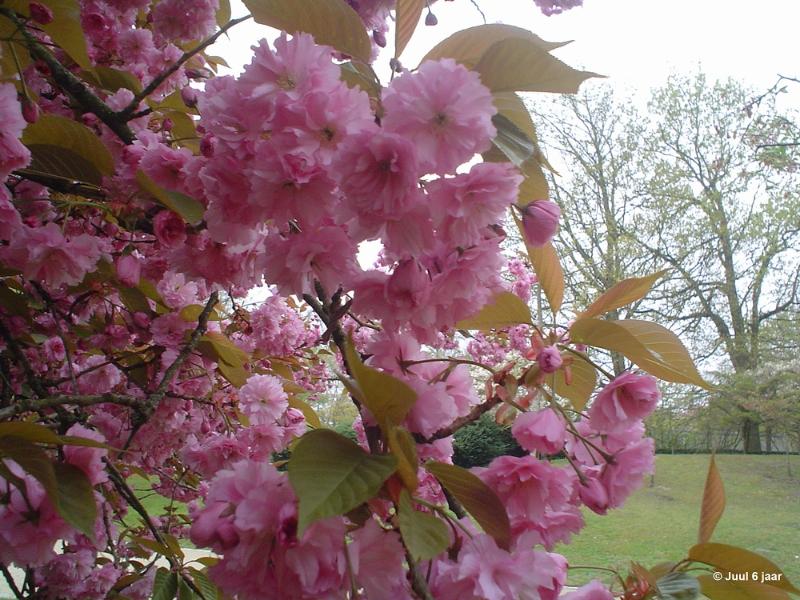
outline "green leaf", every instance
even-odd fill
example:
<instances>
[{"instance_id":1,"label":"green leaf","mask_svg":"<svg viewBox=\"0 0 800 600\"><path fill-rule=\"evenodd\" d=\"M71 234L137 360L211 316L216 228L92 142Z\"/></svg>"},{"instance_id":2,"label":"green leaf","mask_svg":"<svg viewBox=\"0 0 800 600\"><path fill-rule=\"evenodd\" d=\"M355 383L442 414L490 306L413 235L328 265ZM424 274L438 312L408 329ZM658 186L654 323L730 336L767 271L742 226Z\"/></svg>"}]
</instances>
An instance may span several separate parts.
<instances>
[{"instance_id":1,"label":"green leaf","mask_svg":"<svg viewBox=\"0 0 800 600\"><path fill-rule=\"evenodd\" d=\"M592 318L585 319L581 318L574 322L570 329L570 337L573 342L586 344L620 352L642 369L665 381L694 384L707 389L714 388L700 376L687 350L675 334L660 325L648 321L634 320L621 320L615 321Z\"/></svg>"},{"instance_id":2,"label":"green leaf","mask_svg":"<svg viewBox=\"0 0 800 600\"><path fill-rule=\"evenodd\" d=\"M724 511L726 502L724 486L719 472L716 465L714 454L711 455L701 508L701 512L698 535L698 543L707 543L711 538L714 530Z\"/></svg>"},{"instance_id":3,"label":"green leaf","mask_svg":"<svg viewBox=\"0 0 800 600\"><path fill-rule=\"evenodd\" d=\"M431 514L421 512L414 509L407 491L403 488L399 498L398 517L400 532L407 548L412 557L416 561L432 559L446 550L450 542L448 527L441 519Z\"/></svg>"},{"instance_id":4,"label":"green leaf","mask_svg":"<svg viewBox=\"0 0 800 600\"><path fill-rule=\"evenodd\" d=\"M81 73L84 80L95 86L111 92L116 92L120 89L127 89L135 93L141 92L141 85L138 79L128 71L124 71L104 66L96 66Z\"/></svg>"},{"instance_id":5,"label":"green leaf","mask_svg":"<svg viewBox=\"0 0 800 600\"><path fill-rule=\"evenodd\" d=\"M492 117L492 121L497 131L496 137L491 141L512 163L518 167L533 157L536 150L536 146L526 133L521 129L510 119L502 114L497 113Z\"/></svg>"},{"instance_id":6,"label":"green leaf","mask_svg":"<svg viewBox=\"0 0 800 600\"><path fill-rule=\"evenodd\" d=\"M528 30L510 25L498 24L486 24L458 31L438 44L422 59L421 64L427 60L438 60L442 58L451 58L471 68L477 65L486 51L496 43L509 38L519 38L529 40L546 52L564 45L569 42L560 43L546 42Z\"/></svg>"},{"instance_id":7,"label":"green leaf","mask_svg":"<svg viewBox=\"0 0 800 600\"><path fill-rule=\"evenodd\" d=\"M511 535L510 524L505 507L493 490L476 476L467 470L457 466L429 460L425 465L426 470L435 476L444 487L456 498L478 523L488 535L494 538L499 547L508 550L510 545Z\"/></svg>"},{"instance_id":8,"label":"green leaf","mask_svg":"<svg viewBox=\"0 0 800 600\"><path fill-rule=\"evenodd\" d=\"M10 287L4 283L0 283L0 305L8 313L25 318L29 318L30 309L28 304L29 298L23 291Z\"/></svg>"},{"instance_id":9,"label":"green leaf","mask_svg":"<svg viewBox=\"0 0 800 600\"><path fill-rule=\"evenodd\" d=\"M9 436L0 437L0 457L11 459L15 462L27 473L33 477L41 484L54 506L58 507L58 486L52 462L45 451L25 439Z\"/></svg>"},{"instance_id":10,"label":"green leaf","mask_svg":"<svg viewBox=\"0 0 800 600\"><path fill-rule=\"evenodd\" d=\"M419 22L422 11L425 4L425 0L397 0L396 6L395 43L395 57L399 58L413 34Z\"/></svg>"},{"instance_id":11,"label":"green leaf","mask_svg":"<svg viewBox=\"0 0 800 600\"><path fill-rule=\"evenodd\" d=\"M82 470L72 465L63 463L54 463L54 470L58 491L58 511L65 521L92 539L94 538L94 527L97 516L97 509L93 492L93 488L88 478Z\"/></svg>"},{"instance_id":12,"label":"green leaf","mask_svg":"<svg viewBox=\"0 0 800 600\"><path fill-rule=\"evenodd\" d=\"M183 578L178 579L178 600L193 600L196 596L192 590Z\"/></svg>"},{"instance_id":13,"label":"green leaf","mask_svg":"<svg viewBox=\"0 0 800 600\"><path fill-rule=\"evenodd\" d=\"M237 387L243 386L249 376L244 366L249 359L248 354L242 350L223 334L216 332L209 332L201 337L197 345L197 350L202 354L216 361L219 371L230 383Z\"/></svg>"},{"instance_id":14,"label":"green leaf","mask_svg":"<svg viewBox=\"0 0 800 600\"><path fill-rule=\"evenodd\" d=\"M49 24L42 26L43 30L80 66L88 69L91 65L87 50L85 34L82 29L80 17L80 6L78 0L40 0L52 10L54 18Z\"/></svg>"},{"instance_id":15,"label":"green leaf","mask_svg":"<svg viewBox=\"0 0 800 600\"><path fill-rule=\"evenodd\" d=\"M553 313L557 313L560 309L563 301L564 291L564 275L558 255L552 244L549 242L543 246L534 248L526 245L527 251L532 265L538 279L538 284L543 291Z\"/></svg>"},{"instance_id":16,"label":"green leaf","mask_svg":"<svg viewBox=\"0 0 800 600\"><path fill-rule=\"evenodd\" d=\"M523 300L511 292L502 292L497 295L476 314L455 324L457 329L474 329L485 330L495 328L502 328L520 324L531 324L530 310Z\"/></svg>"},{"instance_id":17,"label":"green leaf","mask_svg":"<svg viewBox=\"0 0 800 600\"><path fill-rule=\"evenodd\" d=\"M0 423L0 438L7 436L11 436L31 442L50 444L59 444L60 440L59 436L45 426L34 423L22 421Z\"/></svg>"},{"instance_id":18,"label":"green leaf","mask_svg":"<svg viewBox=\"0 0 800 600\"><path fill-rule=\"evenodd\" d=\"M52 114L41 115L36 122L27 126L23 133L22 140L31 152L32 160L28 169L35 171L99 185L102 183L102 177L113 173L113 160L108 150L93 131L76 121Z\"/></svg>"},{"instance_id":19,"label":"green leaf","mask_svg":"<svg viewBox=\"0 0 800 600\"><path fill-rule=\"evenodd\" d=\"M348 340L345 353L348 365L357 385L356 389L351 389L366 406L382 428L387 429L391 426L400 425L417 400L417 393L404 382L387 373L378 370L364 364L353 346L352 342Z\"/></svg>"},{"instance_id":20,"label":"green leaf","mask_svg":"<svg viewBox=\"0 0 800 600\"><path fill-rule=\"evenodd\" d=\"M396 469L396 461L393 457L366 454L356 443L330 430L318 429L307 433L300 438L288 462L288 473L289 479L299 500L298 539L302 536L308 526L315 521L328 517L343 514L376 496L384 482Z\"/></svg>"},{"instance_id":21,"label":"green leaf","mask_svg":"<svg viewBox=\"0 0 800 600\"><path fill-rule=\"evenodd\" d=\"M370 65L351 61L340 63L340 79L346 83L351 88L358 87L369 95L374 100L379 100L382 88L376 74Z\"/></svg>"},{"instance_id":22,"label":"green leaf","mask_svg":"<svg viewBox=\"0 0 800 600\"><path fill-rule=\"evenodd\" d=\"M319 417L311 406L301 398L294 394L288 396L288 404L290 407L300 411L303 415L307 423L313 428L318 429L322 427Z\"/></svg>"},{"instance_id":23,"label":"green leaf","mask_svg":"<svg viewBox=\"0 0 800 600\"><path fill-rule=\"evenodd\" d=\"M204 206L197 200L181 193L163 189L148 177L143 171L139 170L135 176L142 190L148 193L156 200L164 206L172 210L181 216L190 224L196 224L202 220L205 210Z\"/></svg>"},{"instance_id":24,"label":"green leaf","mask_svg":"<svg viewBox=\"0 0 800 600\"><path fill-rule=\"evenodd\" d=\"M588 307L576 316L582 318L599 316L616 308L623 307L644 297L656 281L666 274L666 269L648 276L629 278L618 283L599 297Z\"/></svg>"},{"instance_id":25,"label":"green leaf","mask_svg":"<svg viewBox=\"0 0 800 600\"><path fill-rule=\"evenodd\" d=\"M216 12L216 22L219 27L222 27L230 21L232 13L230 4L230 0L219 0L219 7Z\"/></svg>"},{"instance_id":26,"label":"green leaf","mask_svg":"<svg viewBox=\"0 0 800 600\"><path fill-rule=\"evenodd\" d=\"M204 571L198 569L190 568L191 577L197 587L199 588L206 600L217 600L220 596L220 591L210 580Z\"/></svg>"},{"instance_id":27,"label":"green leaf","mask_svg":"<svg viewBox=\"0 0 800 600\"><path fill-rule=\"evenodd\" d=\"M154 580L153 594L151 600L174 600L178 589L178 578L177 574L162 567L157 570Z\"/></svg>"},{"instance_id":28,"label":"green leaf","mask_svg":"<svg viewBox=\"0 0 800 600\"><path fill-rule=\"evenodd\" d=\"M800 594L800 590L791 583L779 567L763 556L739 547L716 543L702 543L694 546L689 550L688 558L693 561L703 563L714 567L719 571L724 573L743 574L757 573L760 579L762 574L772 575L777 581L764 582L766 585L796 594Z\"/></svg>"},{"instance_id":29,"label":"green leaf","mask_svg":"<svg viewBox=\"0 0 800 600\"><path fill-rule=\"evenodd\" d=\"M480 74L482 83L493 92L521 91L563 93L576 93L581 83L591 77L600 77L597 74L575 70L551 55L534 40L518 37L512 37L495 43L482 55L480 60L474 68Z\"/></svg>"},{"instance_id":30,"label":"green leaf","mask_svg":"<svg viewBox=\"0 0 800 600\"><path fill-rule=\"evenodd\" d=\"M682 572L672 572L657 580L656 584L657 600L695 600L699 598L700 594L700 584L696 578Z\"/></svg>"},{"instance_id":31,"label":"green leaf","mask_svg":"<svg viewBox=\"0 0 800 600\"><path fill-rule=\"evenodd\" d=\"M363 23L357 13L343 0L244 0L245 5L251 13L256 22L290 33L303 32L311 34L317 43L330 46L336 50L368 64L371 54L371 44Z\"/></svg>"},{"instance_id":32,"label":"green leaf","mask_svg":"<svg viewBox=\"0 0 800 600\"><path fill-rule=\"evenodd\" d=\"M565 368L560 369L551 377L547 377L545 381L554 393L569 400L573 408L579 412L584 409L596 386L597 376L596 368L580 357L575 357L569 365L571 380L567 385L567 372Z\"/></svg>"},{"instance_id":33,"label":"green leaf","mask_svg":"<svg viewBox=\"0 0 800 600\"><path fill-rule=\"evenodd\" d=\"M703 595L711 600L791 600L789 594L783 590L763 584L750 582L715 581L711 575L700 575L698 579Z\"/></svg>"},{"instance_id":34,"label":"green leaf","mask_svg":"<svg viewBox=\"0 0 800 600\"><path fill-rule=\"evenodd\" d=\"M179 313L182 319L188 322L197 322L205 307L197 304L195 304L184 306ZM220 320L220 316L216 309L212 309L208 317L210 321L215 321Z\"/></svg>"},{"instance_id":35,"label":"green leaf","mask_svg":"<svg viewBox=\"0 0 800 600\"><path fill-rule=\"evenodd\" d=\"M419 464L415 440L407 429L396 427L391 427L387 434L387 439L391 453L397 460L397 472L406 487L410 492L414 492L417 488L419 483L417 473Z\"/></svg>"},{"instance_id":36,"label":"green leaf","mask_svg":"<svg viewBox=\"0 0 800 600\"><path fill-rule=\"evenodd\" d=\"M151 314L152 310L146 296L137 288L133 288L123 285L119 285L117 291L124 305L132 312L142 312L146 314Z\"/></svg>"}]
</instances>

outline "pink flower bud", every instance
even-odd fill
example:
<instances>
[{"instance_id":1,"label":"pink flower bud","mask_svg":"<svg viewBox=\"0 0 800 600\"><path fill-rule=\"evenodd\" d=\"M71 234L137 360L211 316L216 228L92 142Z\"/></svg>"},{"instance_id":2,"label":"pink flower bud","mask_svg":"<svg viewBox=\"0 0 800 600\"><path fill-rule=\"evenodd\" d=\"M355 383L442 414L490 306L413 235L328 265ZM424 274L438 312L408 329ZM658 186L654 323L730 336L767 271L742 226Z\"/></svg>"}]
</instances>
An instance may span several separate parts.
<instances>
[{"instance_id":1,"label":"pink flower bud","mask_svg":"<svg viewBox=\"0 0 800 600\"><path fill-rule=\"evenodd\" d=\"M373 39L379 47L383 48L387 45L387 41L384 32L379 30L373 30Z\"/></svg>"},{"instance_id":2,"label":"pink flower bud","mask_svg":"<svg viewBox=\"0 0 800 600\"><path fill-rule=\"evenodd\" d=\"M49 7L37 2L31 2L29 5L29 10L31 19L42 25L46 25L52 22L54 17L53 13Z\"/></svg>"},{"instance_id":3,"label":"pink flower bud","mask_svg":"<svg viewBox=\"0 0 800 600\"><path fill-rule=\"evenodd\" d=\"M547 373L555 373L562 365L563 361L559 350L554 346L544 347L537 357L537 361L542 372Z\"/></svg>"},{"instance_id":4,"label":"pink flower bud","mask_svg":"<svg viewBox=\"0 0 800 600\"><path fill-rule=\"evenodd\" d=\"M198 100L197 91L193 88L188 86L181 89L181 97L185 105L190 108L194 108L197 104Z\"/></svg>"},{"instance_id":5,"label":"pink flower bud","mask_svg":"<svg viewBox=\"0 0 800 600\"><path fill-rule=\"evenodd\" d=\"M428 12L425 19L425 25L428 26L434 26L438 24L438 20L436 16L430 11L428 11Z\"/></svg>"},{"instance_id":6,"label":"pink flower bud","mask_svg":"<svg viewBox=\"0 0 800 600\"><path fill-rule=\"evenodd\" d=\"M557 204L547 200L533 202L526 206L522 210L522 223L526 241L530 246L537 247L541 247L551 240L558 228L558 223L561 211Z\"/></svg>"},{"instance_id":7,"label":"pink flower bud","mask_svg":"<svg viewBox=\"0 0 800 600\"><path fill-rule=\"evenodd\" d=\"M40 110L38 105L27 98L23 97L21 102L22 114L26 122L32 124L38 121L40 114Z\"/></svg>"},{"instance_id":8,"label":"pink flower bud","mask_svg":"<svg viewBox=\"0 0 800 600\"><path fill-rule=\"evenodd\" d=\"M609 506L609 502L608 493L598 478L590 476L586 480L586 485L579 485L579 496L584 505L595 513L602 515L607 513Z\"/></svg>"},{"instance_id":9,"label":"pink flower bud","mask_svg":"<svg viewBox=\"0 0 800 600\"><path fill-rule=\"evenodd\" d=\"M202 155L207 158L211 158L214 154L214 150L216 145L216 140L211 134L207 134L201 139L200 146L200 150Z\"/></svg>"},{"instance_id":10,"label":"pink flower bud","mask_svg":"<svg viewBox=\"0 0 800 600\"><path fill-rule=\"evenodd\" d=\"M164 118L162 122L162 130L167 132L172 130L173 126L173 121L169 118Z\"/></svg>"}]
</instances>

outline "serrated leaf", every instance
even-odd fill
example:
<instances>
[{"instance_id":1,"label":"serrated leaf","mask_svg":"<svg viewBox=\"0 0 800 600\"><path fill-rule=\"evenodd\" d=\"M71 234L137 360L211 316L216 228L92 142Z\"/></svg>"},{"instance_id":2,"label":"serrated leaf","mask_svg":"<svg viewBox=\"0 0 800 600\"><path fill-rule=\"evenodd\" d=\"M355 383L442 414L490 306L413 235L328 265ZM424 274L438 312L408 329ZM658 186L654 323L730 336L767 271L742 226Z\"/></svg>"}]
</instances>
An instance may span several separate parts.
<instances>
[{"instance_id":1,"label":"serrated leaf","mask_svg":"<svg viewBox=\"0 0 800 600\"><path fill-rule=\"evenodd\" d=\"M495 328L502 328L522 324L531 324L530 310L523 300L511 292L501 292L491 300L474 315L457 323L455 327L459 329L472 329L485 330Z\"/></svg>"},{"instance_id":2,"label":"serrated leaf","mask_svg":"<svg viewBox=\"0 0 800 600\"><path fill-rule=\"evenodd\" d=\"M435 476L444 487L456 498L478 523L489 536L493 537L499 547L508 550L510 546L511 534L510 524L505 507L494 491L476 476L467 470L457 466L429 460L425 465L426 470Z\"/></svg>"},{"instance_id":3,"label":"serrated leaf","mask_svg":"<svg viewBox=\"0 0 800 600\"><path fill-rule=\"evenodd\" d=\"M396 6L395 41L395 57L399 58L413 34L419 22L422 11L425 4L425 0L397 0Z\"/></svg>"},{"instance_id":4,"label":"serrated leaf","mask_svg":"<svg viewBox=\"0 0 800 600\"><path fill-rule=\"evenodd\" d=\"M220 596L219 590L210 580L204 571L192 568L190 571L192 578L195 584L201 591L206 600L217 600Z\"/></svg>"},{"instance_id":5,"label":"serrated leaf","mask_svg":"<svg viewBox=\"0 0 800 600\"><path fill-rule=\"evenodd\" d=\"M760 574L767 574L777 577L778 581L765 582L765 585L796 594L800 594L800 589L796 588L787 578L780 568L768 559L758 554L739 547L716 543L702 543L694 546L689 550L688 557L691 561L700 562L715 567L719 572L738 574L750 574L754 572Z\"/></svg>"},{"instance_id":6,"label":"serrated leaf","mask_svg":"<svg viewBox=\"0 0 800 600\"><path fill-rule=\"evenodd\" d=\"M79 468L69 464L61 463L54 463L54 471L58 492L58 511L64 520L90 538L94 539L94 527L97 516L97 509L94 497L93 488L85 473Z\"/></svg>"},{"instance_id":7,"label":"serrated leaf","mask_svg":"<svg viewBox=\"0 0 800 600\"><path fill-rule=\"evenodd\" d=\"M698 535L698 543L707 543L711 538L715 528L724 511L726 502L725 493L723 482L719 472L717 468L714 455L712 454L709 464L702 503Z\"/></svg>"},{"instance_id":8,"label":"serrated leaf","mask_svg":"<svg viewBox=\"0 0 800 600\"><path fill-rule=\"evenodd\" d=\"M32 160L28 168L35 171L99 185L104 175L111 175L114 169L112 156L95 133L87 127L76 121L52 114L41 115L35 123L29 124L23 132L22 141L31 150Z\"/></svg>"},{"instance_id":9,"label":"serrated leaf","mask_svg":"<svg viewBox=\"0 0 800 600\"><path fill-rule=\"evenodd\" d=\"M181 193L163 189L148 177L143 171L139 170L136 174L136 178L142 190L148 193L157 201L167 208L179 214L186 221L190 224L196 224L202 220L205 210L204 206L197 200Z\"/></svg>"},{"instance_id":10,"label":"serrated leaf","mask_svg":"<svg viewBox=\"0 0 800 600\"><path fill-rule=\"evenodd\" d=\"M376 496L384 481L396 470L396 461L393 457L367 454L354 442L329 429L317 429L307 433L300 438L288 462L288 477L299 500L298 539L302 536L308 526L319 519L344 514Z\"/></svg>"},{"instance_id":11,"label":"serrated leaf","mask_svg":"<svg viewBox=\"0 0 800 600\"><path fill-rule=\"evenodd\" d=\"M493 92L521 91L563 93L576 93L581 83L591 77L600 77L594 73L575 70L551 55L534 40L518 37L512 37L495 43L488 48L474 68L480 74L482 83Z\"/></svg>"},{"instance_id":12,"label":"serrated leaf","mask_svg":"<svg viewBox=\"0 0 800 600\"><path fill-rule=\"evenodd\" d=\"M356 393L375 418L379 425L385 430L392 426L400 425L413 407L417 400L417 394L410 386L401 380L387 373L376 369L364 364L353 346L352 342L348 340L345 353L347 364L355 380L357 387Z\"/></svg>"},{"instance_id":13,"label":"serrated leaf","mask_svg":"<svg viewBox=\"0 0 800 600\"><path fill-rule=\"evenodd\" d=\"M657 580L656 584L657 600L696 600L700 594L700 585L697 579L683 572L672 572Z\"/></svg>"},{"instance_id":14,"label":"serrated leaf","mask_svg":"<svg viewBox=\"0 0 800 600\"><path fill-rule=\"evenodd\" d=\"M563 301L564 291L564 275L558 255L552 243L548 243L540 247L526 246L531 263L538 280L538 284L541 288L553 313L557 313L560 309Z\"/></svg>"},{"instance_id":15,"label":"serrated leaf","mask_svg":"<svg viewBox=\"0 0 800 600\"><path fill-rule=\"evenodd\" d=\"M596 368L580 357L575 357L568 367L571 373L571 380L568 386L566 379L566 369L560 369L551 377L546 378L545 383L557 394L569 400L574 410L581 412L585 407L595 388L597 380Z\"/></svg>"},{"instance_id":16,"label":"serrated leaf","mask_svg":"<svg viewBox=\"0 0 800 600\"><path fill-rule=\"evenodd\" d=\"M520 38L529 40L537 45L546 52L564 45L570 42L557 43L546 42L528 30L511 25L499 24L485 24L458 31L438 44L422 58L420 64L428 60L438 60L444 58L451 58L471 68L477 65L483 55L491 46L500 41L511 38Z\"/></svg>"},{"instance_id":17,"label":"serrated leaf","mask_svg":"<svg viewBox=\"0 0 800 600\"><path fill-rule=\"evenodd\" d=\"M183 578L178 578L178 600L193 600L196 596L192 590Z\"/></svg>"},{"instance_id":18,"label":"serrated leaf","mask_svg":"<svg viewBox=\"0 0 800 600\"><path fill-rule=\"evenodd\" d=\"M714 388L701 377L686 348L674 333L653 322L637 320L621 320L615 321L592 318L576 320L570 328L570 337L573 342L586 344L620 352L642 369L665 381L694 384L707 389Z\"/></svg>"},{"instance_id":19,"label":"serrated leaf","mask_svg":"<svg viewBox=\"0 0 800 600\"><path fill-rule=\"evenodd\" d=\"M174 600L178 589L178 577L176 573L168 571L164 568L159 568L156 573L154 580L153 594L151 600Z\"/></svg>"},{"instance_id":20,"label":"serrated leaf","mask_svg":"<svg viewBox=\"0 0 800 600\"><path fill-rule=\"evenodd\" d=\"M256 22L290 33L304 32L312 35L318 44L326 45L368 64L371 54L371 44L363 23L357 13L343 0L244 0L245 5L251 13Z\"/></svg>"},{"instance_id":21,"label":"serrated leaf","mask_svg":"<svg viewBox=\"0 0 800 600\"><path fill-rule=\"evenodd\" d=\"M407 491L403 489L400 493L398 511L398 519L401 536L412 557L415 561L428 560L432 559L446 550L450 542L448 526L441 519L432 514L420 512L414 509Z\"/></svg>"},{"instance_id":22,"label":"serrated leaf","mask_svg":"<svg viewBox=\"0 0 800 600\"><path fill-rule=\"evenodd\" d=\"M407 489L412 493L416 490L419 484L417 472L419 465L416 444L412 436L407 430L397 427L391 427L387 433L387 439L391 453L397 460L397 472Z\"/></svg>"},{"instance_id":23,"label":"serrated leaf","mask_svg":"<svg viewBox=\"0 0 800 600\"><path fill-rule=\"evenodd\" d=\"M623 307L644 297L650 290L655 282L665 274L667 270L663 270L648 276L629 278L618 283L599 297L588 307L577 315L578 319L598 316L617 308Z\"/></svg>"},{"instance_id":24,"label":"serrated leaf","mask_svg":"<svg viewBox=\"0 0 800 600\"><path fill-rule=\"evenodd\" d=\"M698 579L703 595L711 600L790 600L789 594L783 590L760 583L715 581L711 575L700 575Z\"/></svg>"}]
</instances>

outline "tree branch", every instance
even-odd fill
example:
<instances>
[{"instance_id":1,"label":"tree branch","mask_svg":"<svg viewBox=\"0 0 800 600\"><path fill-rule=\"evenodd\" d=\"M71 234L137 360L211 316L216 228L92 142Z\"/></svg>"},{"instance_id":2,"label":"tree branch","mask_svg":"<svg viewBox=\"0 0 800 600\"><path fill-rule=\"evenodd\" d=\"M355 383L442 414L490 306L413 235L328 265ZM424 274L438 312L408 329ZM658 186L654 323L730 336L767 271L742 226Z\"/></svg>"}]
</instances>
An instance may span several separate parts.
<instances>
[{"instance_id":1,"label":"tree branch","mask_svg":"<svg viewBox=\"0 0 800 600\"><path fill-rule=\"evenodd\" d=\"M0 410L0 421L26 412L39 411L49 408L66 405L73 405L83 407L106 403L116 404L130 407L139 410L143 408L143 399L132 396L110 393L91 395L59 395L33 400L19 400L13 405Z\"/></svg>"}]
</instances>

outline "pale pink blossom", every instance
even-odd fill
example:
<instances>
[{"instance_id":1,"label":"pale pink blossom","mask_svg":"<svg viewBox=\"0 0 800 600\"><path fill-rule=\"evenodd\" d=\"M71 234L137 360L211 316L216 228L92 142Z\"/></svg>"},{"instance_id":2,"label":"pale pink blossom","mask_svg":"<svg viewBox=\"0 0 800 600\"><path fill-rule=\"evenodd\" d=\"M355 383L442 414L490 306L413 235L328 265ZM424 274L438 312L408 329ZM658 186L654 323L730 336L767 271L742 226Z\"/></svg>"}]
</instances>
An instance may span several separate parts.
<instances>
[{"instance_id":1,"label":"pale pink blossom","mask_svg":"<svg viewBox=\"0 0 800 600\"><path fill-rule=\"evenodd\" d=\"M563 600L614 600L613 594L598 580L592 580L590 583L583 586L574 591L570 592L563 596Z\"/></svg>"},{"instance_id":2,"label":"pale pink blossom","mask_svg":"<svg viewBox=\"0 0 800 600\"><path fill-rule=\"evenodd\" d=\"M546 454L555 454L561 451L564 445L566 430L564 419L551 408L546 408L539 411L522 413L518 415L512 427L512 434L524 449L531 451L536 451Z\"/></svg>"},{"instance_id":3,"label":"pale pink blossom","mask_svg":"<svg viewBox=\"0 0 800 600\"><path fill-rule=\"evenodd\" d=\"M165 39L180 41L200 41L211 33L216 27L215 15L218 7L218 0L161 0L154 6L152 13L154 30Z\"/></svg>"},{"instance_id":4,"label":"pale pink blossom","mask_svg":"<svg viewBox=\"0 0 800 600\"><path fill-rule=\"evenodd\" d=\"M18 140L27 124L22 114L21 106L17 98L17 89L12 83L2 83L0 87L0 182L4 181L10 172L26 166L30 160L30 151Z\"/></svg>"},{"instance_id":5,"label":"pale pink blossom","mask_svg":"<svg viewBox=\"0 0 800 600\"><path fill-rule=\"evenodd\" d=\"M642 420L654 410L661 397L656 381L652 376L627 372L617 377L603 388L593 402L589 410L589 417L593 428L604 433L616 432L628 429L634 422Z\"/></svg>"},{"instance_id":6,"label":"pale pink blossom","mask_svg":"<svg viewBox=\"0 0 800 600\"><path fill-rule=\"evenodd\" d=\"M107 449L94 447L74 445L65 445L63 450L65 462L77 467L82 470L93 486L108 481L108 476L102 459L108 454ZM66 435L78 438L104 443L105 439L101 433L87 428L80 424L75 424L67 430Z\"/></svg>"},{"instance_id":7,"label":"pale pink blossom","mask_svg":"<svg viewBox=\"0 0 800 600\"><path fill-rule=\"evenodd\" d=\"M467 161L475 154L488 150L496 131L491 119L496 112L489 90L481 84L479 75L450 59L444 59L437 61L426 61L414 72L408 72L393 80L384 93L383 102L386 113L383 119L384 128L410 139L417 151L421 170L426 173L451 173L461 164Z\"/></svg>"},{"instance_id":8,"label":"pale pink blossom","mask_svg":"<svg viewBox=\"0 0 800 600\"><path fill-rule=\"evenodd\" d=\"M276 376L256 374L249 377L244 385L240 388L238 393L240 410L247 416L251 425L263 425L274 424L288 408L288 397L284 390L280 380Z\"/></svg>"}]
</instances>

